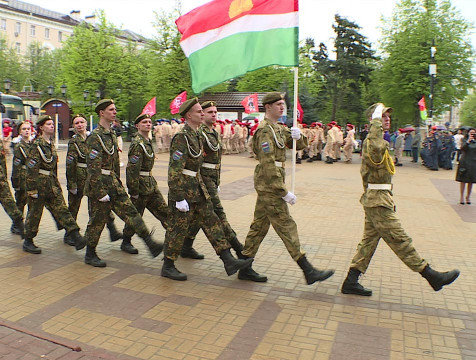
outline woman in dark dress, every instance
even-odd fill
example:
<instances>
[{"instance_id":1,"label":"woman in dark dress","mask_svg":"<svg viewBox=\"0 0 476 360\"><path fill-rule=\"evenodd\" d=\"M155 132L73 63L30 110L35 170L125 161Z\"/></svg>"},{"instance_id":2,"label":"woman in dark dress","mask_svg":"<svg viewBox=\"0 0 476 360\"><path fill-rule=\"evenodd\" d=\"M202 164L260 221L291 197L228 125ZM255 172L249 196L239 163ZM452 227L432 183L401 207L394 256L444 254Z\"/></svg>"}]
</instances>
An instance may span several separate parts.
<instances>
[{"instance_id":1,"label":"woman in dark dress","mask_svg":"<svg viewBox=\"0 0 476 360\"><path fill-rule=\"evenodd\" d=\"M461 154L460 162L458 166L456 177L456 181L460 182L460 204L465 204L464 200L465 200L464 194L465 188L465 184L467 184L466 200L466 204L471 204L470 198L471 194L472 188L473 183L476 183L476 130L472 128L468 132L467 136L461 148Z\"/></svg>"}]
</instances>

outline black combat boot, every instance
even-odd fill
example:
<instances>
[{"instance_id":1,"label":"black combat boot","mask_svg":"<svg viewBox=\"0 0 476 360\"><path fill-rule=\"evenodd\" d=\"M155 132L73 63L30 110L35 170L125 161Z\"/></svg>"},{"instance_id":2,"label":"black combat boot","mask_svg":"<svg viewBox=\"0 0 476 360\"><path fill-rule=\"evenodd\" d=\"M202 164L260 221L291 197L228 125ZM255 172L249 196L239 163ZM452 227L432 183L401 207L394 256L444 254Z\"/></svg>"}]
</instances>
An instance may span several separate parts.
<instances>
[{"instance_id":1,"label":"black combat boot","mask_svg":"<svg viewBox=\"0 0 476 360\"><path fill-rule=\"evenodd\" d=\"M68 232L65 232L65 234L63 240L64 243L71 246L75 246L76 244L74 240L73 240Z\"/></svg>"},{"instance_id":2,"label":"black combat boot","mask_svg":"<svg viewBox=\"0 0 476 360\"><path fill-rule=\"evenodd\" d=\"M363 296L372 296L372 290L365 288L360 284L358 282L359 276L360 278L361 272L354 268L350 268L347 276L342 285L341 290L342 294L353 294Z\"/></svg>"},{"instance_id":3,"label":"black combat boot","mask_svg":"<svg viewBox=\"0 0 476 360\"><path fill-rule=\"evenodd\" d=\"M82 236L80 235L79 230L79 228L68 233L69 236L73 242L76 249L76 250L80 250L84 248L86 245L86 239Z\"/></svg>"},{"instance_id":4,"label":"black combat boot","mask_svg":"<svg viewBox=\"0 0 476 360\"><path fill-rule=\"evenodd\" d=\"M327 155L325 163L329 164L333 164L334 161L328 156Z\"/></svg>"},{"instance_id":5,"label":"black combat boot","mask_svg":"<svg viewBox=\"0 0 476 360\"><path fill-rule=\"evenodd\" d=\"M152 231L144 238L143 239L151 254L154 258L158 256L163 250L163 243L156 242L152 237L153 231Z\"/></svg>"},{"instance_id":6,"label":"black combat boot","mask_svg":"<svg viewBox=\"0 0 476 360\"><path fill-rule=\"evenodd\" d=\"M235 234L233 230L233 235L232 233L228 240L228 241L230 245L235 252L239 260L240 259L247 259L249 258L243 255L242 254L243 246L236 236L236 232Z\"/></svg>"},{"instance_id":7,"label":"black combat boot","mask_svg":"<svg viewBox=\"0 0 476 360\"><path fill-rule=\"evenodd\" d=\"M164 277L172 279L172 280L183 281L187 280L187 275L183 273L182 273L175 267L174 262L174 261L166 257L164 257L164 263L161 272L161 276Z\"/></svg>"},{"instance_id":8,"label":"black combat boot","mask_svg":"<svg viewBox=\"0 0 476 360\"><path fill-rule=\"evenodd\" d=\"M193 243L194 239L192 238L187 237L184 241L182 249L180 254L182 258L199 259L199 260L204 259L204 255L197 252L193 247Z\"/></svg>"},{"instance_id":9,"label":"black combat boot","mask_svg":"<svg viewBox=\"0 0 476 360\"><path fill-rule=\"evenodd\" d=\"M25 238L23 244L23 251L33 254L41 254L42 250L33 243L33 239L29 238Z\"/></svg>"},{"instance_id":10,"label":"black combat boot","mask_svg":"<svg viewBox=\"0 0 476 360\"><path fill-rule=\"evenodd\" d=\"M306 162L312 163L314 160L314 158L311 158L311 157L307 159Z\"/></svg>"},{"instance_id":11,"label":"black combat boot","mask_svg":"<svg viewBox=\"0 0 476 360\"><path fill-rule=\"evenodd\" d=\"M334 270L318 270L313 267L308 261L304 254L297 262L300 267L303 271L306 281L308 285L312 284L317 281L324 281L330 277L334 274Z\"/></svg>"},{"instance_id":12,"label":"black combat boot","mask_svg":"<svg viewBox=\"0 0 476 360\"><path fill-rule=\"evenodd\" d=\"M13 234L20 235L22 239L24 236L24 224L23 219L22 217L18 217L18 218L14 220L11 227L11 231Z\"/></svg>"},{"instance_id":13,"label":"black combat boot","mask_svg":"<svg viewBox=\"0 0 476 360\"><path fill-rule=\"evenodd\" d=\"M296 160L296 164L301 164L302 160L302 159L298 157Z\"/></svg>"},{"instance_id":14,"label":"black combat boot","mask_svg":"<svg viewBox=\"0 0 476 360\"><path fill-rule=\"evenodd\" d=\"M460 273L459 270L454 270L446 272L439 272L433 269L427 264L423 271L420 272L421 276L425 278L434 290L437 291L441 290L443 286L450 284L457 279Z\"/></svg>"},{"instance_id":15,"label":"black combat boot","mask_svg":"<svg viewBox=\"0 0 476 360\"><path fill-rule=\"evenodd\" d=\"M10 229L10 231L11 233L16 235L20 235L20 231L13 222Z\"/></svg>"},{"instance_id":16,"label":"black combat boot","mask_svg":"<svg viewBox=\"0 0 476 360\"><path fill-rule=\"evenodd\" d=\"M97 256L95 247L87 246L86 250L85 259L85 263L95 267L106 267L106 263Z\"/></svg>"},{"instance_id":17,"label":"black combat boot","mask_svg":"<svg viewBox=\"0 0 476 360\"><path fill-rule=\"evenodd\" d=\"M123 233L117 230L117 229L115 225L114 220L109 220L106 225L108 229L110 234L110 238L111 242L114 242L118 240L123 239Z\"/></svg>"},{"instance_id":18,"label":"black combat boot","mask_svg":"<svg viewBox=\"0 0 476 360\"><path fill-rule=\"evenodd\" d=\"M129 254L137 254L139 253L137 248L134 247L131 243L131 237L125 236L124 235L123 240L121 246L121 250Z\"/></svg>"},{"instance_id":19,"label":"black combat boot","mask_svg":"<svg viewBox=\"0 0 476 360\"><path fill-rule=\"evenodd\" d=\"M263 275L261 275L254 270L250 264L248 267L243 268L239 270L238 275L238 279L243 280L247 280L255 282L267 282L267 277ZM242 255L241 259L247 259L250 258L244 255Z\"/></svg>"},{"instance_id":20,"label":"black combat boot","mask_svg":"<svg viewBox=\"0 0 476 360\"><path fill-rule=\"evenodd\" d=\"M222 260L224 264L225 269L228 276L232 275L237 272L237 271L246 267L250 266L253 261L253 258L243 259L237 259L233 257L230 251L230 249L227 249L222 251L219 255Z\"/></svg>"}]
</instances>

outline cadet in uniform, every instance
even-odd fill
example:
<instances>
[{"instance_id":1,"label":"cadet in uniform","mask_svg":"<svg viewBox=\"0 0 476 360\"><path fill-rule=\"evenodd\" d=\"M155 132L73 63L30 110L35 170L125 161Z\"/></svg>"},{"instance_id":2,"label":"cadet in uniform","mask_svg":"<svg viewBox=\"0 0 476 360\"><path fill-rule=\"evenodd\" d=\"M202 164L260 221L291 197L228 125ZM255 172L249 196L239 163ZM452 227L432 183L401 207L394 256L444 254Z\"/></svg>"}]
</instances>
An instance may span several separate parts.
<instances>
[{"instance_id":1,"label":"cadet in uniform","mask_svg":"<svg viewBox=\"0 0 476 360\"><path fill-rule=\"evenodd\" d=\"M146 208L161 222L163 227L166 228L167 212L167 205L163 197L158 188L156 180L152 175L152 170L154 166L155 156L151 139L149 138L149 134L152 128L152 121L149 114L141 114L136 118L134 123L138 131L130 146L128 154L128 161L126 171L126 180L128 190L132 203L140 214L142 216ZM130 254L137 254L138 250L131 244L131 239L135 232L133 228L126 224L123 231L124 237L121 246L121 250Z\"/></svg>"},{"instance_id":2,"label":"cadet in uniform","mask_svg":"<svg viewBox=\"0 0 476 360\"><path fill-rule=\"evenodd\" d=\"M404 231L395 213L395 205L393 199L391 179L396 169L388 151L389 143L383 139L383 132L390 129L390 114L392 109L379 103L373 105L367 110L366 115L371 121L368 135L363 143L361 173L364 191L360 201L363 206L365 214L364 234L362 240L358 245L356 253L352 260L348 274L341 288L343 294L354 294L364 296L372 296L372 291L363 287L358 281L360 274L365 273L381 237L399 258L412 270L421 274L429 283L436 292L446 285L452 283L459 275L459 270L454 270L444 273L433 270L414 248L412 240Z\"/></svg>"},{"instance_id":3,"label":"cadet in uniform","mask_svg":"<svg viewBox=\"0 0 476 360\"><path fill-rule=\"evenodd\" d=\"M88 153L86 139L89 134L86 130L87 123L83 114L77 114L72 118L72 123L75 134L69 142L66 159L66 174L68 194L68 209L76 221L82 199L84 195L84 190L87 173L86 157ZM114 215L110 213L107 227L110 233L110 237L111 241L115 241L121 239L123 235L117 229L114 223ZM66 233L64 237L64 242L69 245L74 246L74 243Z\"/></svg>"},{"instance_id":4,"label":"cadet in uniform","mask_svg":"<svg viewBox=\"0 0 476 360\"><path fill-rule=\"evenodd\" d=\"M97 256L96 249L101 233L112 209L127 225L132 227L135 231L144 241L148 247L153 257L158 256L162 251L163 245L154 241L142 218L130 200L120 180L118 149L115 135L111 129L111 125L114 121L116 116L116 108L113 99L102 99L97 104L95 110L99 117L99 123L97 127L86 140L88 146L87 165L87 175L85 189L85 193L88 197L89 211L89 220L85 235L87 242L87 249L85 257L85 263L96 267L105 267L106 263Z\"/></svg>"},{"instance_id":5,"label":"cadet in uniform","mask_svg":"<svg viewBox=\"0 0 476 360\"><path fill-rule=\"evenodd\" d=\"M68 234L77 247L84 246L84 240L79 233L79 227L66 206L63 196L60 184L57 177L57 165L58 157L52 139L55 131L53 119L48 115L42 115L37 122L37 127L38 135L30 148L27 160L26 185L28 197L28 210L25 225L25 237L23 245L23 250L30 253L37 254L41 253L41 249L36 246L33 242L33 238L37 235L40 221L42 216L43 208L46 206L60 226L65 229Z\"/></svg>"},{"instance_id":6,"label":"cadet in uniform","mask_svg":"<svg viewBox=\"0 0 476 360\"><path fill-rule=\"evenodd\" d=\"M161 275L176 280L186 280L187 276L176 269L174 264L180 253L190 225L196 222L200 225L216 252L223 261L227 274L231 275L251 264L252 259L235 259L231 254L229 244L226 240L220 220L214 211L210 196L203 181L200 173L203 160L203 146L197 130L202 122L204 114L197 98L186 100L180 107L179 112L186 122L184 128L174 136L171 143L168 176L169 193L168 198L169 205L168 226L165 237L164 262Z\"/></svg>"},{"instance_id":7,"label":"cadet in uniform","mask_svg":"<svg viewBox=\"0 0 476 360\"><path fill-rule=\"evenodd\" d=\"M267 233L271 224L284 243L291 256L303 270L307 284L325 280L334 274L334 270L327 270L321 271L314 268L308 261L305 255L301 250L296 224L290 215L287 203L293 205L296 201L296 196L286 189L284 167L286 159L286 147L292 148L293 139L297 140L297 149L301 149L307 146L307 138L301 135L299 128L289 128L278 125L277 121L283 114L285 105L284 96L278 92L271 92L264 96L262 102L265 109L265 118L258 127L253 137L253 150L259 162L255 169L254 178L254 184L258 195L255 208L254 218L247 236L242 254L247 257L254 258L260 245Z\"/></svg>"}]
</instances>

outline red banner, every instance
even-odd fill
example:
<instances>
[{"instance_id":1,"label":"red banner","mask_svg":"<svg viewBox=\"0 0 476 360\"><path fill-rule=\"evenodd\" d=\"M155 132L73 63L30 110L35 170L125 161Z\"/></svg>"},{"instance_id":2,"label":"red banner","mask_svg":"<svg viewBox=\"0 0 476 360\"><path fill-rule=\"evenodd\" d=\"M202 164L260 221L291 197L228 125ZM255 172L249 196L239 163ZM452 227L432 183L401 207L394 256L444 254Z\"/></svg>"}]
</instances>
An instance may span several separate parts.
<instances>
[{"instance_id":1,"label":"red banner","mask_svg":"<svg viewBox=\"0 0 476 360\"><path fill-rule=\"evenodd\" d=\"M177 114L179 111L179 109L183 102L185 102L187 99L187 91L184 91L178 95L174 98L170 104L171 115L172 114Z\"/></svg>"},{"instance_id":2,"label":"red banner","mask_svg":"<svg viewBox=\"0 0 476 360\"><path fill-rule=\"evenodd\" d=\"M258 99L258 95L259 94L255 93L244 98L241 103L245 109L245 113L254 113L259 111Z\"/></svg>"},{"instance_id":3,"label":"red banner","mask_svg":"<svg viewBox=\"0 0 476 360\"><path fill-rule=\"evenodd\" d=\"M151 116L151 117L156 114L156 97L153 97L145 106L141 113L141 115L143 114L147 114Z\"/></svg>"},{"instance_id":4,"label":"red banner","mask_svg":"<svg viewBox=\"0 0 476 360\"><path fill-rule=\"evenodd\" d=\"M298 98L297 101L297 121L302 124L304 113Z\"/></svg>"}]
</instances>

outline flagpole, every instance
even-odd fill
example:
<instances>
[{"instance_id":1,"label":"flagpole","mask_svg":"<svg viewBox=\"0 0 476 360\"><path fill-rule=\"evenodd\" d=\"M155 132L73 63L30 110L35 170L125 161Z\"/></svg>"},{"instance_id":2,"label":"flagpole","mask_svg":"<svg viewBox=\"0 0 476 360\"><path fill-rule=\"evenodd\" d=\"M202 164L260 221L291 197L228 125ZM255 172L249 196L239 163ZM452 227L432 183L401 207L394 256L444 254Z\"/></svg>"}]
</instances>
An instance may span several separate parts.
<instances>
[{"instance_id":1,"label":"flagpole","mask_svg":"<svg viewBox=\"0 0 476 360\"><path fill-rule=\"evenodd\" d=\"M293 121L293 127L297 127L297 113L298 91L298 67L294 67L294 98ZM296 154L297 148L296 143L298 142L294 139L293 138L292 159L292 163L291 186L291 192L295 194L295 180L296 160Z\"/></svg>"}]
</instances>

